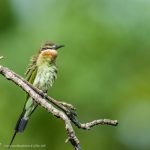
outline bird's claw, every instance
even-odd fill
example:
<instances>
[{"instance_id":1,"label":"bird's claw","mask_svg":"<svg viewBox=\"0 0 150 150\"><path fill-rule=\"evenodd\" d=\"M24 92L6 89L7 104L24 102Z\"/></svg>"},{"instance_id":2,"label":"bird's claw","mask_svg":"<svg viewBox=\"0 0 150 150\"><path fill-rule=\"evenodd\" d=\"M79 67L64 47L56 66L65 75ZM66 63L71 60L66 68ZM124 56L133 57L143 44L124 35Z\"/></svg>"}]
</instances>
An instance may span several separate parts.
<instances>
[{"instance_id":1,"label":"bird's claw","mask_svg":"<svg viewBox=\"0 0 150 150\"><path fill-rule=\"evenodd\" d=\"M65 102L60 102L63 106L71 110L75 111L76 109L73 105Z\"/></svg>"},{"instance_id":2,"label":"bird's claw","mask_svg":"<svg viewBox=\"0 0 150 150\"><path fill-rule=\"evenodd\" d=\"M47 92L43 92L42 95L45 100L47 97Z\"/></svg>"}]
</instances>

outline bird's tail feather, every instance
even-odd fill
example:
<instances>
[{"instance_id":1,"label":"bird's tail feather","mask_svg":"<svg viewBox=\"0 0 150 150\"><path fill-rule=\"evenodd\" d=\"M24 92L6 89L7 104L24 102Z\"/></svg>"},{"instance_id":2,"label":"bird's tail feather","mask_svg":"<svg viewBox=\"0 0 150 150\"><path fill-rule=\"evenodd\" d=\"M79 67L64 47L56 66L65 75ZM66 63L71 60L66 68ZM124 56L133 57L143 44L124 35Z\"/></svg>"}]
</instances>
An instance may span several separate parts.
<instances>
[{"instance_id":1,"label":"bird's tail feather","mask_svg":"<svg viewBox=\"0 0 150 150\"><path fill-rule=\"evenodd\" d=\"M28 121L29 120L24 118L25 111L23 111L20 116L16 124L15 130L13 136L9 145L10 148L12 144L17 133L19 132L23 132L24 131L26 126L28 122Z\"/></svg>"},{"instance_id":2,"label":"bird's tail feather","mask_svg":"<svg viewBox=\"0 0 150 150\"><path fill-rule=\"evenodd\" d=\"M33 107L32 109L31 107L32 110L30 114L29 113L27 118L26 116L25 118L26 110L24 109L19 118L16 124L14 133L12 137L11 141L9 145L9 149L10 148L13 142L15 137L18 132L23 132L24 131L30 117L33 112L34 112L38 105L36 103Z\"/></svg>"},{"instance_id":3,"label":"bird's tail feather","mask_svg":"<svg viewBox=\"0 0 150 150\"><path fill-rule=\"evenodd\" d=\"M23 132L24 131L26 126L28 122L28 119L26 119L22 117L21 119L20 117L16 125L15 130L15 131L19 132Z\"/></svg>"}]
</instances>

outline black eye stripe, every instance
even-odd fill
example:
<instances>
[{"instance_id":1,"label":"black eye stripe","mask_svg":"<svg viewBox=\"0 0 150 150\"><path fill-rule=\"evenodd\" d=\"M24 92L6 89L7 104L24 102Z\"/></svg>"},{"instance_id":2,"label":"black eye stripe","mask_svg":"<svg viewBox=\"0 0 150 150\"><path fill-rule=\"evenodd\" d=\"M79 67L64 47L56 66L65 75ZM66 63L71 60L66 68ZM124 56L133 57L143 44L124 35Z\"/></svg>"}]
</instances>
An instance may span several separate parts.
<instances>
[{"instance_id":1,"label":"black eye stripe","mask_svg":"<svg viewBox=\"0 0 150 150\"><path fill-rule=\"evenodd\" d=\"M52 48L42 48L41 51L49 49L54 49Z\"/></svg>"}]
</instances>

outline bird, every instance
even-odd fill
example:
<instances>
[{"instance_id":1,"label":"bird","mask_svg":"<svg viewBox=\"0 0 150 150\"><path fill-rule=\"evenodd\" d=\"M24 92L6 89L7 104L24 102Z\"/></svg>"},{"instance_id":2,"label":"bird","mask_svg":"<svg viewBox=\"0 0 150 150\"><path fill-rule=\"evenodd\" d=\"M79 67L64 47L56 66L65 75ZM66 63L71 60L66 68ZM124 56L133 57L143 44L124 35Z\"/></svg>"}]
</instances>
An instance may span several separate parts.
<instances>
[{"instance_id":1,"label":"bird","mask_svg":"<svg viewBox=\"0 0 150 150\"><path fill-rule=\"evenodd\" d=\"M30 61L30 63L25 74L26 76L26 80L30 83L35 87L41 90L42 90L43 93L47 93L49 88L52 87L52 86L54 82L56 78L57 80L57 75L58 69L56 65L56 59L58 55L58 49L64 47L64 45L57 45L50 41L46 41L41 47L37 54L32 57ZM34 112L38 105L29 95L30 94L26 93L26 101L24 105L23 110L16 124L14 131L14 133L10 142L9 146L10 148L12 144L17 133L22 132L24 131L27 124L33 112Z\"/></svg>"}]
</instances>

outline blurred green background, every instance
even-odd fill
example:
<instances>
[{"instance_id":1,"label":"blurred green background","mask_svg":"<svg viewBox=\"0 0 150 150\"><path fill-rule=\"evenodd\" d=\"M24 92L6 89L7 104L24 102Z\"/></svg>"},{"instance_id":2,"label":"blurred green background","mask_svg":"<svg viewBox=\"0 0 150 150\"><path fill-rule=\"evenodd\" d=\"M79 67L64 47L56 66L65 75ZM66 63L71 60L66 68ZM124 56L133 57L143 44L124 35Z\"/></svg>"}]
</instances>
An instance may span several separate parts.
<instances>
[{"instance_id":1,"label":"blurred green background","mask_svg":"<svg viewBox=\"0 0 150 150\"><path fill-rule=\"evenodd\" d=\"M120 123L118 127L104 126L95 127L90 131L84 131L75 129L78 137L84 150L150 150L150 40L150 1L146 0L84 0L80 1L70 0L12 0L0 0L0 55L6 57L0 63L8 67L23 76L31 56L36 53L43 42L51 40L59 44L64 44L67 46L60 50L57 62L59 69L58 78L52 89L49 90L49 95L57 99L71 103L77 107L79 118L83 123L97 118L107 118L118 119ZM24 133L17 135L14 144L39 145L47 146L33 149L72 150L72 145L63 143L67 137L62 121L57 119L40 107L39 107L33 115ZM4 77L0 76L0 149L6 149L5 145L9 144L16 122L24 104L25 95L23 91L11 82L7 81ZM20 148L24 150L34 148Z\"/></svg>"}]
</instances>

